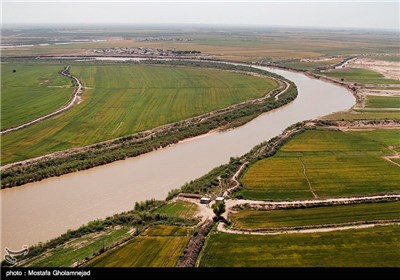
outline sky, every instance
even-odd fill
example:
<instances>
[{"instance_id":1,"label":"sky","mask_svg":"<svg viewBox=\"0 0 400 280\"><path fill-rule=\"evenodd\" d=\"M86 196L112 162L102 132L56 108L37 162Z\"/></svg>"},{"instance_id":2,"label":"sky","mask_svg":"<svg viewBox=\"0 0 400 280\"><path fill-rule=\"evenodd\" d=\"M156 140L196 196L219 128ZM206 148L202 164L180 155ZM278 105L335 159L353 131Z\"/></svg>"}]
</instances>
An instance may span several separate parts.
<instances>
[{"instance_id":1,"label":"sky","mask_svg":"<svg viewBox=\"0 0 400 280\"><path fill-rule=\"evenodd\" d=\"M148 1L144 2L132 1L82 1L71 0L67 2L59 1L36 1L2 0L2 25L15 24L48 24L52 23L65 24L99 24L103 23L124 24L177 24L239 25L280 26L312 27L384 29L399 30L399 1L371 1L367 2L357 1L311 1L305 2L296 0L288 1L222 1L218 2L210 1Z\"/></svg>"}]
</instances>

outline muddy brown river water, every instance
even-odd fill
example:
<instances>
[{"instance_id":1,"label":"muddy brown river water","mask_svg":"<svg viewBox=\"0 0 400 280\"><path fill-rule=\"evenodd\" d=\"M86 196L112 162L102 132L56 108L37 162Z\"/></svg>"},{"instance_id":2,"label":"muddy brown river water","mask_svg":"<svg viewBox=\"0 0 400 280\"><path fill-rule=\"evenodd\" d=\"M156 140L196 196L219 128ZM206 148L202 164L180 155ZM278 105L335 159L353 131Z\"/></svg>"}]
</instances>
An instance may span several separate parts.
<instances>
[{"instance_id":1,"label":"muddy brown river water","mask_svg":"<svg viewBox=\"0 0 400 280\"><path fill-rule=\"evenodd\" d=\"M281 75L292 81L297 85L299 93L295 101L281 108L263 114L247 124L229 131L204 135L138 157L115 162L110 164L25 185L0 191L2 206L1 247L2 255L5 247L15 250L21 249L22 245L32 245L55 237L70 229L74 229L85 223L133 208L135 202L151 198L164 199L169 191L203 175L215 167L228 162L230 157L244 154L254 146L279 134L291 124L348 109L355 104L355 99L349 91L333 84L310 78L300 73L264 67L258 67Z\"/></svg>"}]
</instances>

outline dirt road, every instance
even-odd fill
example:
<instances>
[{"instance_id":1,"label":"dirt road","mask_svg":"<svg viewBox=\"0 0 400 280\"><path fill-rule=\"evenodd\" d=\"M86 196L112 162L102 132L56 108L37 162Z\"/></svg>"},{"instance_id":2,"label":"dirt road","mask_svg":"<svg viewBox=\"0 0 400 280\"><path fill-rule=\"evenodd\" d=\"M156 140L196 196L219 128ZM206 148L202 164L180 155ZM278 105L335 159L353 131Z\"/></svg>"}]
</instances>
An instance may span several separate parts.
<instances>
[{"instance_id":1,"label":"dirt road","mask_svg":"<svg viewBox=\"0 0 400 280\"><path fill-rule=\"evenodd\" d=\"M18 130L37 123L61 113L69 109L77 103L78 103L81 94L83 90L83 87L81 83L78 78L74 76L69 73L70 67L71 66L67 66L64 70L60 72L63 75L74 80L77 85L73 92L71 100L67 104L53 112L46 115L38 118L34 120L18 126L1 131L0 134L1 135L14 131Z\"/></svg>"}]
</instances>

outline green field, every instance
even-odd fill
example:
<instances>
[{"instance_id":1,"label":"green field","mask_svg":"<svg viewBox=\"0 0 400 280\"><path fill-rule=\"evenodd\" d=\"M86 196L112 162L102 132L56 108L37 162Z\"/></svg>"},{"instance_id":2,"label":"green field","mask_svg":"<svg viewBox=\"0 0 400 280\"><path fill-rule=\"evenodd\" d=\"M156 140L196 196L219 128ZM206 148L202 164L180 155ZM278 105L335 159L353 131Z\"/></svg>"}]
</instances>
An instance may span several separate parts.
<instances>
[{"instance_id":1,"label":"green field","mask_svg":"<svg viewBox=\"0 0 400 280\"><path fill-rule=\"evenodd\" d=\"M373 96L368 96L367 98L366 107L369 108L400 108L400 97L393 97Z\"/></svg>"},{"instance_id":2,"label":"green field","mask_svg":"<svg viewBox=\"0 0 400 280\"><path fill-rule=\"evenodd\" d=\"M348 69L338 70L320 73L319 74L339 79L343 78L345 82L349 82L365 84L400 84L400 80L389 79L385 78L382 74L374 71L363 69L356 69L350 68Z\"/></svg>"},{"instance_id":3,"label":"green field","mask_svg":"<svg viewBox=\"0 0 400 280\"><path fill-rule=\"evenodd\" d=\"M73 65L71 72L81 79L86 88L80 104L67 112L24 129L4 135L1 140L2 150L2 164L18 161L74 147L86 145L153 128L165 124L177 121L265 95L269 91L277 86L276 82L270 79L217 70L185 67L152 66L140 65Z\"/></svg>"},{"instance_id":4,"label":"green field","mask_svg":"<svg viewBox=\"0 0 400 280\"><path fill-rule=\"evenodd\" d=\"M97 253L103 246L107 247L125 238L129 237L129 233L130 227L119 227L117 228L109 229L103 232L85 235L85 236L72 240L58 247L38 256L31 259L22 265L25 267L70 267L76 262L84 260L87 257L91 257L93 253Z\"/></svg>"},{"instance_id":5,"label":"green field","mask_svg":"<svg viewBox=\"0 0 400 280\"><path fill-rule=\"evenodd\" d=\"M99 48L126 47L145 47L182 50L197 50L217 58L247 61L270 60L274 61L305 58L313 58L334 55L343 55L359 53L368 54L382 53L389 54L396 54L398 49L398 39L396 34L353 32L318 30L308 30L288 29L284 31L276 29L261 30L257 28L253 30L237 30L231 29L227 32L218 32L202 29L181 29L152 29L147 28L134 30L127 28L114 28L106 30L102 30L101 34L96 30L81 27L77 29L68 29L69 37L77 39L82 38L82 31L88 36L95 38L102 38L108 40L101 42L89 42L60 45L37 46L2 50L3 55L39 55L50 54L54 55L61 54L87 54L84 50ZM30 31L17 30L18 36L8 37L14 42L25 37L41 41L49 41L52 34L56 38L64 37L66 33L65 29L61 31L53 30L51 36L48 32L28 29ZM190 38L190 41L165 40L148 41L137 40L138 37L156 37L179 38Z\"/></svg>"},{"instance_id":6,"label":"green field","mask_svg":"<svg viewBox=\"0 0 400 280\"><path fill-rule=\"evenodd\" d=\"M137 237L125 244L101 255L90 261L86 266L91 267L174 267L176 264L186 245L190 239L190 231L185 228L166 226L157 226L156 230L151 228L142 235Z\"/></svg>"},{"instance_id":7,"label":"green field","mask_svg":"<svg viewBox=\"0 0 400 280\"><path fill-rule=\"evenodd\" d=\"M235 228L251 229L260 228L268 228L291 227L317 225L365 221L370 221L396 219L400 219L400 202L389 202L385 203L376 203L349 205L335 206L320 207L297 209L274 210L268 211L244 210L235 213L231 216Z\"/></svg>"},{"instance_id":8,"label":"green field","mask_svg":"<svg viewBox=\"0 0 400 280\"><path fill-rule=\"evenodd\" d=\"M400 267L400 226L380 226L373 228L339 231L324 233L291 234L267 236L245 235L219 233L210 235L202 254L199 265L205 267L305 267Z\"/></svg>"},{"instance_id":9,"label":"green field","mask_svg":"<svg viewBox=\"0 0 400 280\"><path fill-rule=\"evenodd\" d=\"M400 119L400 112L398 111L389 111L385 110L375 111L377 110L372 111L368 111L364 110L352 110L348 112L342 112L336 113L323 117L323 119L332 120L375 120L396 119L396 120Z\"/></svg>"},{"instance_id":10,"label":"green field","mask_svg":"<svg viewBox=\"0 0 400 280\"><path fill-rule=\"evenodd\" d=\"M169 203L161 207L156 209L155 212L156 213L183 218L188 219L190 219L194 217L197 211L198 207L196 204L184 201L176 201L178 202Z\"/></svg>"},{"instance_id":11,"label":"green field","mask_svg":"<svg viewBox=\"0 0 400 280\"><path fill-rule=\"evenodd\" d=\"M364 195L400 191L399 181L400 177L399 167L383 159L383 156L392 154L388 146L400 147L400 130L396 129L361 131L352 131L348 132L320 130L307 131L295 137L282 147L280 151L272 157L260 160L251 165L245 172L241 179L244 188L236 194L248 199L288 200L313 198L304 174L303 163L308 178L315 193L321 198L344 196Z\"/></svg>"},{"instance_id":12,"label":"green field","mask_svg":"<svg viewBox=\"0 0 400 280\"><path fill-rule=\"evenodd\" d=\"M5 64L1 64L1 129L4 129L17 126L47 114L67 103L71 96L73 90L71 81L67 78L58 73L66 66L62 65ZM12 72L15 68L16 72Z\"/></svg>"}]
</instances>

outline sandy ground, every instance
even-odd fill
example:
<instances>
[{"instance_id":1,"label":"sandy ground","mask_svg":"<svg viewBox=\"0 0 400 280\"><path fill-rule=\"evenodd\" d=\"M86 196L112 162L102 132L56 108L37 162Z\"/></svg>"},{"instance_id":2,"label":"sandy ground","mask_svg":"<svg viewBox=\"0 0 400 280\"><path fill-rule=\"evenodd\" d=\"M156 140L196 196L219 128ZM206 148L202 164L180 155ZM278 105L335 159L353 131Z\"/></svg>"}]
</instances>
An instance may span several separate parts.
<instances>
[{"instance_id":1,"label":"sandy ground","mask_svg":"<svg viewBox=\"0 0 400 280\"><path fill-rule=\"evenodd\" d=\"M347 66L349 68L358 68L369 69L378 72L382 74L386 77L392 79L400 80L400 62L392 61L385 61L368 58L357 58L350 61Z\"/></svg>"}]
</instances>

